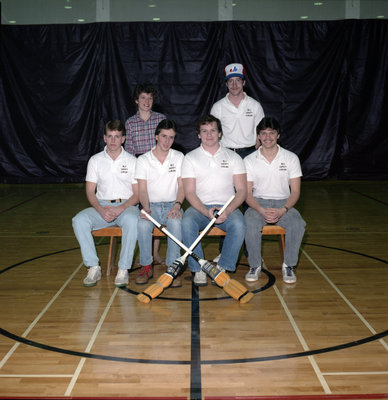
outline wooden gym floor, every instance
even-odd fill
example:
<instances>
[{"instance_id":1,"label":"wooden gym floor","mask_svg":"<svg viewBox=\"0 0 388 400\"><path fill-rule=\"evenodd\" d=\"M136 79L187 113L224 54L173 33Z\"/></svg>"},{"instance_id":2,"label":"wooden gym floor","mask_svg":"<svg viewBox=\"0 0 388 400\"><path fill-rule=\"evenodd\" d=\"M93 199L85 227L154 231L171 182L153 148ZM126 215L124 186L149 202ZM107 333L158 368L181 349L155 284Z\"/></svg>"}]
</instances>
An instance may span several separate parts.
<instances>
[{"instance_id":1,"label":"wooden gym floor","mask_svg":"<svg viewBox=\"0 0 388 400\"><path fill-rule=\"evenodd\" d=\"M326 182L303 182L301 199L297 206L307 223L297 271L298 281L293 285L283 283L281 277L281 260L276 236L265 238L263 249L265 269L257 283L249 284L243 280L248 268L246 258L242 255L234 277L256 294L251 302L243 305L228 297L222 289L211 285L199 289L192 286L190 273L185 270L182 288L170 289L147 305L138 302L135 295L145 287L134 284L137 268L133 266L128 289L116 289L113 283L116 271L107 278L105 274L108 240L96 238L104 275L96 287L84 288L81 283L86 273L71 225L71 217L87 206L83 185L0 185L0 398L102 398L265 399L388 399L388 182ZM218 254L218 238L204 238L205 257L210 260ZM157 267L152 282L164 272L163 267ZM165 252L165 240L160 251Z\"/></svg>"}]
</instances>

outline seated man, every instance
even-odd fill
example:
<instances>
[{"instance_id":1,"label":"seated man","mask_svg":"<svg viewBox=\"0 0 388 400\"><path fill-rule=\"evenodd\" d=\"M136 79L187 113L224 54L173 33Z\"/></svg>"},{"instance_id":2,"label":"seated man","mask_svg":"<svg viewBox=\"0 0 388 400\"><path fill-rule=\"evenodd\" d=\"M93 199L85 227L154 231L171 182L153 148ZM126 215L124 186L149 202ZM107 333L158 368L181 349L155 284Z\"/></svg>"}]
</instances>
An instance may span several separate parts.
<instances>
[{"instance_id":1,"label":"seated man","mask_svg":"<svg viewBox=\"0 0 388 400\"><path fill-rule=\"evenodd\" d=\"M231 196L235 195L234 199L216 221L217 226L226 233L218 266L227 271L234 271L244 237L246 226L243 216L238 208L246 198L247 186L245 167L242 158L233 151L223 147L219 142L222 134L221 121L212 115L208 115L199 119L197 126L197 132L202 145L186 155L182 165L182 178L185 195L191 206L185 212L183 219L183 237L184 243L188 248L198 236L200 230L204 229L214 215L215 210L221 208ZM194 284L198 286L207 286L207 278L206 273L202 271L198 262L189 256L188 262L190 270L195 273ZM202 259L203 253L200 242L193 251Z\"/></svg>"},{"instance_id":2,"label":"seated man","mask_svg":"<svg viewBox=\"0 0 388 400\"><path fill-rule=\"evenodd\" d=\"M87 277L83 280L84 286L94 286L101 277L101 270L91 230L95 230L115 225L122 227L122 235L120 259L118 264L119 268L115 281L117 287L127 286L128 282L128 272L132 264L133 254L137 238L137 222L139 214L138 207L138 190L135 175L136 158L125 151L122 146L125 140L125 127L119 120L108 121L105 126L104 141L106 145L103 151L92 156L88 162L86 178L86 196L92 207L82 210L72 220L74 232L80 245L83 261L88 270Z\"/></svg>"},{"instance_id":3,"label":"seated man","mask_svg":"<svg viewBox=\"0 0 388 400\"><path fill-rule=\"evenodd\" d=\"M247 156L244 160L247 170L248 192L246 201L249 207L245 214L245 218L247 225L245 239L250 269L245 278L248 282L257 281L261 270L261 232L264 225L273 224L283 226L286 230L284 261L282 267L283 280L287 283L296 283L296 278L294 267L297 263L300 245L304 234L305 222L297 210L293 208L299 199L302 173L299 160L296 154L284 149L277 144L280 133L280 125L275 119L264 117L257 126L257 146L261 145L255 152Z\"/></svg>"},{"instance_id":4,"label":"seated man","mask_svg":"<svg viewBox=\"0 0 388 400\"><path fill-rule=\"evenodd\" d=\"M179 240L181 240L182 234L181 224L182 214L181 206L184 199L184 193L181 178L181 166L184 156L181 152L171 149L176 135L176 125L174 121L165 119L158 124L155 132L156 146L148 152L142 155L137 159L136 172L135 176L138 182L140 202L145 211L151 215ZM140 263L142 267L139 275L136 279L136 284L146 284L153 275L152 240L152 233L155 226L144 214L140 214L141 217L138 222L138 238L140 253ZM166 262L169 267L180 255L180 247L168 237L168 244ZM179 275L170 286L176 287L181 285Z\"/></svg>"}]
</instances>

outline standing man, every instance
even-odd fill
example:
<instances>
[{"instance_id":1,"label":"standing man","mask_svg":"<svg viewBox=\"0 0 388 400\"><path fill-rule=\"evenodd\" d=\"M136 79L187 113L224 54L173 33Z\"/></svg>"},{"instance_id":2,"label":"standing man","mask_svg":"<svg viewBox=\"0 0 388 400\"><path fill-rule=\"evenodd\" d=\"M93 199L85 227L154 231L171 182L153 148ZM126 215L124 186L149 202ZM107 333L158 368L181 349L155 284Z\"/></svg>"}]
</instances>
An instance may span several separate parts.
<instances>
[{"instance_id":1,"label":"standing man","mask_svg":"<svg viewBox=\"0 0 388 400\"><path fill-rule=\"evenodd\" d=\"M94 286L101 277L101 271L93 237L91 231L114 225L122 227L122 235L120 259L118 264L119 268L115 281L115 286L120 287L128 285L128 272L132 264L133 254L137 239L138 201L138 187L135 177L136 158L125 151L122 146L125 140L125 128L119 119L108 122L105 126L104 141L106 145L103 151L91 157L88 163L86 178L86 196L92 207L83 210L76 215L72 221L74 231L80 246L84 265L88 268L88 273L83 282L85 286Z\"/></svg>"},{"instance_id":2,"label":"standing man","mask_svg":"<svg viewBox=\"0 0 388 400\"><path fill-rule=\"evenodd\" d=\"M284 261L282 265L283 281L287 283L296 283L296 277L294 269L297 263L299 251L306 224L298 211L294 207L300 196L301 179L302 173L299 159L296 154L284 149L277 144L280 134L280 125L275 119L267 117L262 119L257 128L257 145L261 145L256 152L248 156L244 160L247 171L248 188L247 203L249 207L245 214L247 226L245 241L248 252L249 271L244 278L249 282L257 281L261 270L261 232L264 225L269 224L278 225L286 229Z\"/></svg>"},{"instance_id":3,"label":"standing man","mask_svg":"<svg viewBox=\"0 0 388 400\"><path fill-rule=\"evenodd\" d=\"M182 180L186 198L190 204L183 217L183 240L186 246L190 246L198 236L200 230L204 228L214 216L214 211L221 208L231 196L235 194L235 198L216 221L217 226L226 232L221 256L218 262L218 266L227 271L235 270L240 249L243 242L246 226L243 215L238 208L246 198L247 189L246 172L244 163L240 156L234 152L225 148L219 143L222 133L221 121L210 114L199 119L197 126L197 132L202 145L186 155L182 165ZM190 270L195 273L194 284L198 286L207 286L207 274L201 270L200 265L190 256L188 262ZM193 251L202 259L203 251L200 243Z\"/></svg>"},{"instance_id":4,"label":"standing man","mask_svg":"<svg viewBox=\"0 0 388 400\"><path fill-rule=\"evenodd\" d=\"M233 63L225 66L225 75L226 85L228 89L226 96L214 104L211 110L211 114L221 120L223 135L221 141L222 145L234 151L244 159L248 155L255 151L256 137L256 126L264 116L264 112L260 103L245 93L244 88L246 84L245 73L243 65L239 63ZM221 253L223 238L221 238L219 249ZM247 210L247 206L244 202L243 207L243 211ZM220 254L213 261L218 262ZM244 252L246 255L246 250L244 247Z\"/></svg>"},{"instance_id":5,"label":"standing man","mask_svg":"<svg viewBox=\"0 0 388 400\"><path fill-rule=\"evenodd\" d=\"M151 150L155 145L155 130L160 121L166 118L163 114L153 111L152 108L157 95L156 89L152 83L145 82L136 85L134 92L134 100L137 106L137 113L129 118L127 120L125 124L126 132L126 139L125 148L127 152L137 157ZM163 260L158 251L160 242L160 239L154 239L154 259L158 264L162 264Z\"/></svg>"},{"instance_id":6,"label":"standing man","mask_svg":"<svg viewBox=\"0 0 388 400\"><path fill-rule=\"evenodd\" d=\"M244 65L237 63L233 63L225 66L225 73L226 85L228 89L226 96L214 104L210 113L221 120L223 136L221 141L222 145L236 152L243 158L255 151L256 137L256 132L255 128L264 116L264 112L260 103L249 96L243 91L246 84Z\"/></svg>"},{"instance_id":7,"label":"standing man","mask_svg":"<svg viewBox=\"0 0 388 400\"><path fill-rule=\"evenodd\" d=\"M181 209L184 198L184 194L181 176L181 166L184 156L181 152L171 149L178 129L174 121L165 119L158 124L155 133L156 146L150 151L140 156L137 160L135 176L138 182L140 202L146 212L152 215L157 221L166 226L168 231L172 233L177 239L181 240L182 236L181 222L183 213ZM136 284L146 284L153 275L152 241L153 223L144 215L140 213L141 217L138 222L138 242L139 242L141 271L136 279ZM180 247L168 237L168 246L166 260L168 267L180 256ZM182 286L179 275L173 282L172 287Z\"/></svg>"}]
</instances>

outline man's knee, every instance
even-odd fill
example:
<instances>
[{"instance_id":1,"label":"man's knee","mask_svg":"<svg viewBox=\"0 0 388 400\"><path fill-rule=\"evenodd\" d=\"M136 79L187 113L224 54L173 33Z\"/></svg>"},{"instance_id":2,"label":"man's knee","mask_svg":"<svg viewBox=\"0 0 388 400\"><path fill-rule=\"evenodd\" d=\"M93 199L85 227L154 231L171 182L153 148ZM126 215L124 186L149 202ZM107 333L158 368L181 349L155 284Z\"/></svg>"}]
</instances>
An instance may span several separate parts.
<instances>
[{"instance_id":1,"label":"man's knee","mask_svg":"<svg viewBox=\"0 0 388 400\"><path fill-rule=\"evenodd\" d=\"M88 218L86 218L85 214L81 212L78 212L72 219L72 223L73 229L76 228L85 228L89 225L91 225L88 222Z\"/></svg>"},{"instance_id":2,"label":"man's knee","mask_svg":"<svg viewBox=\"0 0 388 400\"><path fill-rule=\"evenodd\" d=\"M119 221L120 219L120 224L122 227L127 226L137 226L137 223L139 219L139 217L138 213L136 209L132 207L128 207L118 218Z\"/></svg>"}]
</instances>

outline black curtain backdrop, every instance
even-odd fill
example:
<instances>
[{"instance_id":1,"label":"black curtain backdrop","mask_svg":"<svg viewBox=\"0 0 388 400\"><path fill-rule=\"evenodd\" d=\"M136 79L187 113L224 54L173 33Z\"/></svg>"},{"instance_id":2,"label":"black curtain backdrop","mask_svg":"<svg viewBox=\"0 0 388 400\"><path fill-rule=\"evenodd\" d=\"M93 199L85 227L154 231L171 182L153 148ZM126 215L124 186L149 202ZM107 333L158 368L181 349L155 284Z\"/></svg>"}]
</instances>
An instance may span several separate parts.
<instances>
[{"instance_id":1,"label":"black curtain backdrop","mask_svg":"<svg viewBox=\"0 0 388 400\"><path fill-rule=\"evenodd\" d=\"M186 152L198 146L194 125L200 115L208 113L213 103L226 94L223 69L230 62L243 62L247 75L246 92L261 102L266 115L276 117L282 125L281 145L299 155L305 179L388 179L388 20L343 20L324 22L256 22L100 23L80 25L61 25L1 26L0 127L0 182L5 183L44 183L83 182L88 158L103 148L102 139L105 121L118 118L124 121L136 112L132 96L135 85L143 81L153 81L159 92L155 108L176 121L179 128L176 147Z\"/></svg>"}]
</instances>

